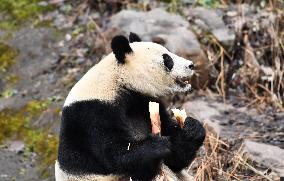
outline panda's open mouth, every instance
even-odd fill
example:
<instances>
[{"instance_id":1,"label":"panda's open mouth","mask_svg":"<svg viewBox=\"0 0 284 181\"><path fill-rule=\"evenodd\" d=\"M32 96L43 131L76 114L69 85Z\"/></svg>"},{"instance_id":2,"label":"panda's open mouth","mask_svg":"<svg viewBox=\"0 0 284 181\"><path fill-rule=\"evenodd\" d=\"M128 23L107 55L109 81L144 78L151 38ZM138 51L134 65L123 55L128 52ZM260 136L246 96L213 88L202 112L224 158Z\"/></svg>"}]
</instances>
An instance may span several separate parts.
<instances>
[{"instance_id":1,"label":"panda's open mouth","mask_svg":"<svg viewBox=\"0 0 284 181\"><path fill-rule=\"evenodd\" d=\"M177 84L181 87L183 88L187 86L186 85L190 83L189 80L189 78L187 77L177 77L175 80L176 84Z\"/></svg>"}]
</instances>

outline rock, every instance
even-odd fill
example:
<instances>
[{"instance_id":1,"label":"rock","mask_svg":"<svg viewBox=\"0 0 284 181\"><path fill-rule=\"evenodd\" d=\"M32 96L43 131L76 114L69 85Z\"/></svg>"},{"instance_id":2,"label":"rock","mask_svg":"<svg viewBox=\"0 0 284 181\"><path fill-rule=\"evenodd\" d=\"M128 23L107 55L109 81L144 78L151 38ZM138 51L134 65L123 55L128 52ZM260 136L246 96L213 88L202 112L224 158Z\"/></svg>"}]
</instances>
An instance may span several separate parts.
<instances>
[{"instance_id":1,"label":"rock","mask_svg":"<svg viewBox=\"0 0 284 181\"><path fill-rule=\"evenodd\" d=\"M0 79L0 92L2 92L3 91L5 86L4 81L5 80Z\"/></svg>"},{"instance_id":2,"label":"rock","mask_svg":"<svg viewBox=\"0 0 284 181\"><path fill-rule=\"evenodd\" d=\"M15 96L17 97L1 98L0 99L0 111L4 110L5 109L19 109L23 107L28 101L28 100L19 96Z\"/></svg>"},{"instance_id":3,"label":"rock","mask_svg":"<svg viewBox=\"0 0 284 181\"><path fill-rule=\"evenodd\" d=\"M247 4L232 4L230 5L223 10L228 12L224 15L224 21L225 21L227 25L232 27L236 30L239 30L243 25L245 23L250 26L262 27L266 27L270 26L275 23L276 18L276 14L264 8L257 8L256 6Z\"/></svg>"},{"instance_id":4,"label":"rock","mask_svg":"<svg viewBox=\"0 0 284 181\"><path fill-rule=\"evenodd\" d=\"M44 7L48 6L48 3L44 1L40 1L38 4L39 6L43 6Z\"/></svg>"},{"instance_id":5,"label":"rock","mask_svg":"<svg viewBox=\"0 0 284 181\"><path fill-rule=\"evenodd\" d=\"M140 12L129 10L122 11L111 18L109 25L110 28L117 28L121 29L122 33L127 34L130 32L134 32L141 36L144 41L152 41L156 39L160 39L164 40L164 45L172 51L176 53L186 53L193 54L197 53L201 50L200 45L192 31L188 30L189 23L181 17L176 15L172 15L161 9L155 9L148 12Z\"/></svg>"},{"instance_id":6,"label":"rock","mask_svg":"<svg viewBox=\"0 0 284 181\"><path fill-rule=\"evenodd\" d=\"M65 40L68 41L69 41L73 38L72 37L70 34L66 34L65 36Z\"/></svg>"},{"instance_id":7,"label":"rock","mask_svg":"<svg viewBox=\"0 0 284 181\"><path fill-rule=\"evenodd\" d=\"M198 65L196 69L199 69L200 75L197 81L195 81L198 85L194 87L202 87L208 79L208 66L209 62L202 49L194 33L190 30L190 26L188 22L180 16L171 14L161 9L154 9L147 12L139 12L131 10L124 10L113 16L108 26L108 30L109 31L105 32L106 36L112 38L116 34L122 34L127 35L131 32L135 32L141 37L143 41L152 41L161 44L166 47L171 51L177 54L186 58L190 59Z\"/></svg>"},{"instance_id":8,"label":"rock","mask_svg":"<svg viewBox=\"0 0 284 181\"><path fill-rule=\"evenodd\" d=\"M5 165L0 167L0 180L3 181L19 180L24 181L36 181L41 180L38 178L40 178L37 173L37 168L34 167L34 163L31 159L27 159L24 155L11 152L7 150L0 150L0 165Z\"/></svg>"},{"instance_id":9,"label":"rock","mask_svg":"<svg viewBox=\"0 0 284 181\"><path fill-rule=\"evenodd\" d=\"M59 105L53 104L55 105L51 105L49 108L42 112L38 119L33 122L32 125L35 128L47 128L49 129L51 133L55 133L58 134L59 132L59 125L58 127L59 121L57 120L60 120L60 115L59 111L61 110L61 104Z\"/></svg>"},{"instance_id":10,"label":"rock","mask_svg":"<svg viewBox=\"0 0 284 181\"><path fill-rule=\"evenodd\" d=\"M65 27L65 25L67 21L65 16L57 12L55 13L57 13L56 16L53 17L55 17L53 23L54 26L60 29L66 28ZM64 25L63 27L61 26Z\"/></svg>"},{"instance_id":11,"label":"rock","mask_svg":"<svg viewBox=\"0 0 284 181\"><path fill-rule=\"evenodd\" d=\"M211 130L212 128L214 132L218 135L222 134L221 133L221 129L222 129L219 122L215 121L216 122L209 120L211 119L206 119L204 120L203 121L204 125L206 125L210 127L211 127Z\"/></svg>"},{"instance_id":12,"label":"rock","mask_svg":"<svg viewBox=\"0 0 284 181\"><path fill-rule=\"evenodd\" d=\"M279 148L279 147L261 143L253 142L255 141L245 140L244 143L244 153L246 153L249 157L250 158L259 163L264 165L265 166L270 168L280 175L278 176L284 176L284 149Z\"/></svg>"},{"instance_id":13,"label":"rock","mask_svg":"<svg viewBox=\"0 0 284 181\"><path fill-rule=\"evenodd\" d=\"M11 46L19 51L19 54L17 58L17 62L15 66L17 70L21 75L21 77L26 77L30 78L39 74L43 71L49 69L53 65L54 59L58 59L59 55L54 53L57 49L55 49L54 45L56 42L58 37L55 36L56 33L55 30L48 28L23 28L15 33L13 37L9 43Z\"/></svg>"},{"instance_id":14,"label":"rock","mask_svg":"<svg viewBox=\"0 0 284 181\"><path fill-rule=\"evenodd\" d=\"M9 39L8 44L14 48L19 52L14 65L10 68L10 72L20 78L15 85L15 89L18 90L20 96L25 91L26 93L24 98L33 99L37 98L41 99L45 99L53 96L59 77L52 77L52 74L54 74L55 70L54 68L58 66L59 55L63 48L57 46L59 41L65 39L64 34L62 34L56 30L51 28L42 28L24 27L14 32L13 33L13 37ZM42 87L44 84L44 88Z\"/></svg>"},{"instance_id":15,"label":"rock","mask_svg":"<svg viewBox=\"0 0 284 181\"><path fill-rule=\"evenodd\" d=\"M213 128L216 133L220 135L222 130L222 126L220 124L220 120L219 120L215 118L221 116L221 113L233 108L231 105L228 105L223 103L215 102L211 102L204 100L200 99L196 99L185 103L184 104L182 107L184 108L188 116L190 116L194 117L199 120L205 123L209 126Z\"/></svg>"},{"instance_id":16,"label":"rock","mask_svg":"<svg viewBox=\"0 0 284 181\"><path fill-rule=\"evenodd\" d=\"M193 19L196 25L203 30L211 32L219 41L226 45L231 45L233 42L235 37L234 32L230 32L230 31L226 26L222 19L222 15L219 15L216 10L204 8L205 7L195 7L185 12L185 15L190 17L190 19Z\"/></svg>"},{"instance_id":17,"label":"rock","mask_svg":"<svg viewBox=\"0 0 284 181\"><path fill-rule=\"evenodd\" d=\"M191 101L185 103L183 106L187 113L187 115L191 115L201 120L211 119L211 117L215 115L219 115L219 111L215 108L208 105L209 103L203 100L199 99Z\"/></svg>"},{"instance_id":18,"label":"rock","mask_svg":"<svg viewBox=\"0 0 284 181\"><path fill-rule=\"evenodd\" d=\"M10 143L7 149L10 151L14 152L19 153L23 152L24 150L25 145L23 141L14 141Z\"/></svg>"}]
</instances>

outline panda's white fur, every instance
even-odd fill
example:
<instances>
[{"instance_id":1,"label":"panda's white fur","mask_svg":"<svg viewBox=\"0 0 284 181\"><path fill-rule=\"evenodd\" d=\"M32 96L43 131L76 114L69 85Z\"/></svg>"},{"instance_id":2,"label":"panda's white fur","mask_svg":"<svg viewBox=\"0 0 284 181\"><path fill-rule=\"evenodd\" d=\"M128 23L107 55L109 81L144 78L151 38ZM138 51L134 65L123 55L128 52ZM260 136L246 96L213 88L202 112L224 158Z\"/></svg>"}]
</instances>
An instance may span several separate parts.
<instances>
[{"instance_id":1,"label":"panda's white fur","mask_svg":"<svg viewBox=\"0 0 284 181\"><path fill-rule=\"evenodd\" d=\"M55 167L55 177L56 181L131 181L131 178L126 178L122 176L114 175L108 175L108 176L92 174L94 175L75 175L69 174L63 171L60 167L58 162L56 160ZM175 173L170 170L167 166L163 164L161 167L161 173L164 173L162 174L157 176L154 181L194 181L194 178L190 175L184 170L183 170L179 173Z\"/></svg>"},{"instance_id":2,"label":"panda's white fur","mask_svg":"<svg viewBox=\"0 0 284 181\"><path fill-rule=\"evenodd\" d=\"M64 107L76 101L80 101L92 99L95 99L107 101L114 101L117 94L118 74L119 69L114 60L114 56L112 53L107 56L95 66L90 69L75 85L71 90L68 95L64 103Z\"/></svg>"},{"instance_id":3,"label":"panda's white fur","mask_svg":"<svg viewBox=\"0 0 284 181\"><path fill-rule=\"evenodd\" d=\"M118 86L125 86L151 96L157 97L176 92L186 92L191 89L191 85L189 84L182 88L174 82L176 78L191 77L194 71L188 68L193 63L168 51L166 48L158 44L151 42L134 42L129 44L134 53L126 55L126 66L116 64L114 53L112 53L107 56L95 66L90 69L75 85L70 92L64 104L65 107L76 101L95 99L106 101L114 101L116 98ZM170 55L174 62L174 65L171 71L166 72L164 67L162 54L166 54Z\"/></svg>"},{"instance_id":4,"label":"panda's white fur","mask_svg":"<svg viewBox=\"0 0 284 181\"><path fill-rule=\"evenodd\" d=\"M90 175L73 175L66 172L61 169L59 164L58 161L56 161L55 166L55 180L58 181L122 181L126 179L119 176L113 175L109 175L107 176L94 174Z\"/></svg>"}]
</instances>

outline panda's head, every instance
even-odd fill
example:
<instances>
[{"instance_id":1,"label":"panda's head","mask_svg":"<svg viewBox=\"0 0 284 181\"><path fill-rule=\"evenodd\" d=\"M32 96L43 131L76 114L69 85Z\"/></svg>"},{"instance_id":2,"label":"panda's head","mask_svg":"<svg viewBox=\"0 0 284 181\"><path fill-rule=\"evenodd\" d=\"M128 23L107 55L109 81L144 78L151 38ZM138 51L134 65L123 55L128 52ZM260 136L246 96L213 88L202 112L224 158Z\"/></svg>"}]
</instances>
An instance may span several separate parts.
<instances>
[{"instance_id":1,"label":"panda's head","mask_svg":"<svg viewBox=\"0 0 284 181\"><path fill-rule=\"evenodd\" d=\"M193 61L187 60L172 53L162 46L152 42L142 42L138 35L130 32L129 40L125 37L120 35L113 38L111 45L117 63L119 75L119 85L139 92L151 96L157 97L166 95L170 93L183 92L187 92L191 90L191 86L188 82L194 71Z\"/></svg>"}]
</instances>

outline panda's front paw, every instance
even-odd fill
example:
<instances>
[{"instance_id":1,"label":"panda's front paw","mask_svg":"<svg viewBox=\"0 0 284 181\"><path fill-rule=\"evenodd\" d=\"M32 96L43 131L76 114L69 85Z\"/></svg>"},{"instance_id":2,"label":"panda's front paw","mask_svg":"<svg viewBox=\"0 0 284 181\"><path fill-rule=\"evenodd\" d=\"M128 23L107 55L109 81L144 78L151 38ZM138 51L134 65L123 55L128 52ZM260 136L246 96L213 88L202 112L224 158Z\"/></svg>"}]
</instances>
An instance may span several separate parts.
<instances>
[{"instance_id":1,"label":"panda's front paw","mask_svg":"<svg viewBox=\"0 0 284 181\"><path fill-rule=\"evenodd\" d=\"M147 147L145 150L146 151L152 152L152 155L155 157L161 157L161 158L166 156L171 153L170 147L171 149L171 143L168 137L162 136L162 137L158 135L151 135L150 137L149 135Z\"/></svg>"},{"instance_id":2,"label":"panda's front paw","mask_svg":"<svg viewBox=\"0 0 284 181\"><path fill-rule=\"evenodd\" d=\"M185 121L183 131L183 135L186 139L187 140L191 142L196 144L196 146L201 146L205 138L206 134L205 128L203 126L199 121L191 117L187 117Z\"/></svg>"}]
</instances>

